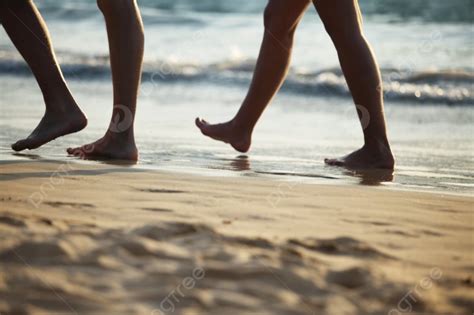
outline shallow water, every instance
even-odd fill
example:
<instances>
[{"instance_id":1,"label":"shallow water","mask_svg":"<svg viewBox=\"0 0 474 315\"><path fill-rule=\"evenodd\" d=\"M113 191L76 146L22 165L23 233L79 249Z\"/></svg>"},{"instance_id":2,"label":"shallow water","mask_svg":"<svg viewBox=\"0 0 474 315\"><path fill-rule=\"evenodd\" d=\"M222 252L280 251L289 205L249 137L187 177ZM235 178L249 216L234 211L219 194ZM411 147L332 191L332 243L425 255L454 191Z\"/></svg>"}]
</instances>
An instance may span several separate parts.
<instances>
[{"instance_id":1,"label":"shallow water","mask_svg":"<svg viewBox=\"0 0 474 315\"><path fill-rule=\"evenodd\" d=\"M137 120L137 139L141 154L140 167L185 171L213 175L244 176L275 176L283 180L346 184L358 183L410 189L470 193L474 190L473 138L474 70L472 25L465 1L450 2L448 9L439 1L434 1L418 15L402 8L395 10L393 1L361 1L362 8L366 13L366 34L373 45L382 69L386 93L386 109L391 141L399 164L393 177L389 174L356 174L324 166L323 158L346 154L360 146L362 138L355 111L339 68L334 49L313 9L308 11L297 34L292 68L287 82L257 128L252 151L246 155L239 155L228 147L202 137L192 122L197 115L214 122L230 119L245 95L258 51L262 30L261 11L266 1L235 6L235 1L140 1L145 23L147 42L143 80ZM35 82L4 32L0 31L0 123L2 127L0 154L2 159L48 158L66 160L64 148L97 139L107 128L111 110L111 87L107 56L106 35L102 19L93 1L37 1L49 25L61 63L75 95L91 121L86 131L56 141L26 155L14 155L8 145L29 133L39 120L43 111L42 98Z\"/></svg>"},{"instance_id":2,"label":"shallow water","mask_svg":"<svg viewBox=\"0 0 474 315\"><path fill-rule=\"evenodd\" d=\"M193 83L189 84L165 84L141 98L136 127L136 135L141 155L139 167L188 172L219 176L275 176L283 180L338 184L358 183L372 185L380 184L395 188L470 193L474 190L474 180L472 127L474 119L472 107L453 107L434 105L387 104L387 116L391 138L398 165L393 178L388 174L357 174L324 165L323 158L342 155L358 148L362 138L355 111L349 100L338 98L313 98L283 93L279 95L256 130L252 151L246 155L239 154L226 145L209 140L200 135L193 122L196 116L201 115L212 121L219 121L230 117L237 108L244 91L237 87L224 87ZM106 130L111 113L110 98L110 83L103 82L89 83L72 81L72 89L90 119L89 127L84 132L59 139L37 150L16 156L9 148L9 144L26 135L42 115L41 97L32 79L12 77L2 77L2 86L6 87L2 100L0 123L3 131L0 150L2 159L48 158L66 161L65 148L95 140Z\"/></svg>"}]
</instances>

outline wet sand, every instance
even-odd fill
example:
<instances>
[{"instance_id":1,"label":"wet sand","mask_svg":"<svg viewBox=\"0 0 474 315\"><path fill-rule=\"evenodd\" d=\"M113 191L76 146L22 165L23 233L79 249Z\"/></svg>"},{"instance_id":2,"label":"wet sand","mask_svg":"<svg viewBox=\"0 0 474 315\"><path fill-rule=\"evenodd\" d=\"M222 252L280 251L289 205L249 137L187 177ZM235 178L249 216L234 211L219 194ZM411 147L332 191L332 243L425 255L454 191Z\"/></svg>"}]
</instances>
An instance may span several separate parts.
<instances>
[{"instance_id":1,"label":"wet sand","mask_svg":"<svg viewBox=\"0 0 474 315\"><path fill-rule=\"evenodd\" d=\"M0 165L0 314L344 314L472 314L474 296L473 283L473 197L391 190L386 188L362 186L310 185L299 182L283 182L265 178L229 178L186 175L109 165L63 163L52 161L2 161Z\"/></svg>"}]
</instances>

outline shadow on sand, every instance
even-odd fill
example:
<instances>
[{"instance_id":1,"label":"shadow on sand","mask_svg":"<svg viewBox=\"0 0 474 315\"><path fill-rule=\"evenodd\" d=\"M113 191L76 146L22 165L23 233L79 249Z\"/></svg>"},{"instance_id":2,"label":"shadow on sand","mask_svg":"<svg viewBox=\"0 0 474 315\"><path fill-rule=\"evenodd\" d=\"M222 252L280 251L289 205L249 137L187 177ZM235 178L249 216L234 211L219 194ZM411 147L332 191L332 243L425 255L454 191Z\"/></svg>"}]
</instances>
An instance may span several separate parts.
<instances>
[{"instance_id":1,"label":"shadow on sand","mask_svg":"<svg viewBox=\"0 0 474 315\"><path fill-rule=\"evenodd\" d=\"M0 176L0 181L8 181L27 178L45 178L57 175L96 176L105 174L116 173L148 172L149 170L142 168L134 167L137 163L128 161L106 160L93 160L98 163L89 163L77 159L63 160L57 160L47 159L35 154L14 153L14 156L23 158L25 159L9 160L0 161L0 167L4 167ZM215 169L222 169L237 172L246 172L250 171L258 175L292 176L308 178L337 180L341 177L315 174L307 174L276 172L252 171L250 158L246 155L241 155L225 161L226 166ZM394 170L343 170L342 175L358 179L358 184L366 186L378 186L384 183L392 182L394 178ZM47 163L52 165L51 170L39 172L30 172L8 173L7 165L23 164L28 163L34 164L36 162ZM83 165L90 165L91 169L84 169ZM104 166L109 166L105 168L96 166Z\"/></svg>"},{"instance_id":2,"label":"shadow on sand","mask_svg":"<svg viewBox=\"0 0 474 315\"><path fill-rule=\"evenodd\" d=\"M133 167L137 163L131 163L128 161L119 161L105 160L97 161L97 164L88 164L77 159L63 160L55 160L43 158L41 156L32 154L23 154L15 153L14 156L26 158L22 160L8 160L0 161L0 166L3 170L0 174L0 181L10 181L31 178L48 178L52 176L95 176L113 173L123 173L148 172L144 169ZM30 163L32 165L37 162L51 164L51 169L38 172L24 172L8 173L8 166L23 165ZM91 169L84 169L84 166L87 166L90 165ZM109 167L97 167L106 165Z\"/></svg>"}]
</instances>

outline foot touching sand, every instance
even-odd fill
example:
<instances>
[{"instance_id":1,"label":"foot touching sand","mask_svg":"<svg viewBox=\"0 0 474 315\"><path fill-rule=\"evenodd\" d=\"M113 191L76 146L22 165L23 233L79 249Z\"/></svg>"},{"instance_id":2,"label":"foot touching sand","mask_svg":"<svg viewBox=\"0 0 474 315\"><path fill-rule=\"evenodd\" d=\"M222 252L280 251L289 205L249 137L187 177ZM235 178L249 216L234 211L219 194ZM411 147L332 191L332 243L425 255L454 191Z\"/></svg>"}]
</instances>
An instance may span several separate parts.
<instances>
[{"instance_id":1,"label":"foot touching sand","mask_svg":"<svg viewBox=\"0 0 474 315\"><path fill-rule=\"evenodd\" d=\"M245 153L249 151L251 144L251 132L237 128L232 121L226 123L220 124L210 124L204 120L197 117L195 121L197 127L201 130L202 134L203 134L215 140L221 141L225 143L229 144L236 150L242 153Z\"/></svg>"},{"instance_id":2,"label":"foot touching sand","mask_svg":"<svg viewBox=\"0 0 474 315\"><path fill-rule=\"evenodd\" d=\"M442 314L471 314L474 293L472 258L472 197L403 191L357 186L290 184L265 178L207 177L157 172L106 165L83 165L68 163L11 161L0 164L0 267L0 314L122 314L137 315L196 314L217 315L226 314L293 315Z\"/></svg>"},{"instance_id":3,"label":"foot touching sand","mask_svg":"<svg viewBox=\"0 0 474 315\"><path fill-rule=\"evenodd\" d=\"M364 147L346 156L341 158L331 159L325 159L325 163L331 166L335 166L344 167L350 169L360 170L369 169L384 169L393 170L395 165L395 161L390 149L384 146L380 149L370 149L364 146Z\"/></svg>"},{"instance_id":4,"label":"foot touching sand","mask_svg":"<svg viewBox=\"0 0 474 315\"><path fill-rule=\"evenodd\" d=\"M77 132L83 129L87 126L87 118L77 106L74 110L66 112L56 113L47 111L37 127L34 130L26 139L19 140L11 146L14 151L21 151L27 149L35 149L59 137L69 134Z\"/></svg>"},{"instance_id":5,"label":"foot touching sand","mask_svg":"<svg viewBox=\"0 0 474 315\"><path fill-rule=\"evenodd\" d=\"M134 161L138 161L138 150L132 137L124 137L118 134L115 134L111 132L107 132L107 134L102 138L92 143L79 147L67 149L67 153L84 159L105 160L113 160Z\"/></svg>"}]
</instances>

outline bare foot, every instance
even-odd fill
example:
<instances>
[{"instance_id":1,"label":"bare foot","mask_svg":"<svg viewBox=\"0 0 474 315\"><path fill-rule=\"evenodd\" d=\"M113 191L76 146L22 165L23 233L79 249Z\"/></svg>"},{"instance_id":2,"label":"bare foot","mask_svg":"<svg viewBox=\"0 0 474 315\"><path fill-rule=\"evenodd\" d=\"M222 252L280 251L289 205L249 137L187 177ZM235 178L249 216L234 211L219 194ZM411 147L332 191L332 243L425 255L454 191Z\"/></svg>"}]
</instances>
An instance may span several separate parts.
<instances>
[{"instance_id":1,"label":"bare foot","mask_svg":"<svg viewBox=\"0 0 474 315\"><path fill-rule=\"evenodd\" d=\"M350 169L360 170L375 169L387 169L394 170L395 161L391 151L389 147L384 145L379 145L377 149L371 148L366 146L344 157L335 159L325 159L325 163L331 166L335 166L344 167Z\"/></svg>"},{"instance_id":2,"label":"bare foot","mask_svg":"<svg viewBox=\"0 0 474 315\"><path fill-rule=\"evenodd\" d=\"M243 153L247 152L250 148L251 144L251 132L247 131L242 131L242 129L236 127L233 121L221 124L210 124L200 118L196 118L195 124L201 131L205 135L215 140L221 141L229 144L236 150Z\"/></svg>"},{"instance_id":3,"label":"bare foot","mask_svg":"<svg viewBox=\"0 0 474 315\"><path fill-rule=\"evenodd\" d=\"M21 151L27 149L35 149L50 141L62 136L80 131L86 127L87 123L87 118L78 107L71 112L46 112L39 124L27 138L18 141L11 146L14 151Z\"/></svg>"},{"instance_id":4,"label":"bare foot","mask_svg":"<svg viewBox=\"0 0 474 315\"><path fill-rule=\"evenodd\" d=\"M111 160L134 161L138 161L138 151L133 136L125 136L118 134L107 132L105 136L97 141L80 147L67 149L67 153L84 159L103 160Z\"/></svg>"}]
</instances>

